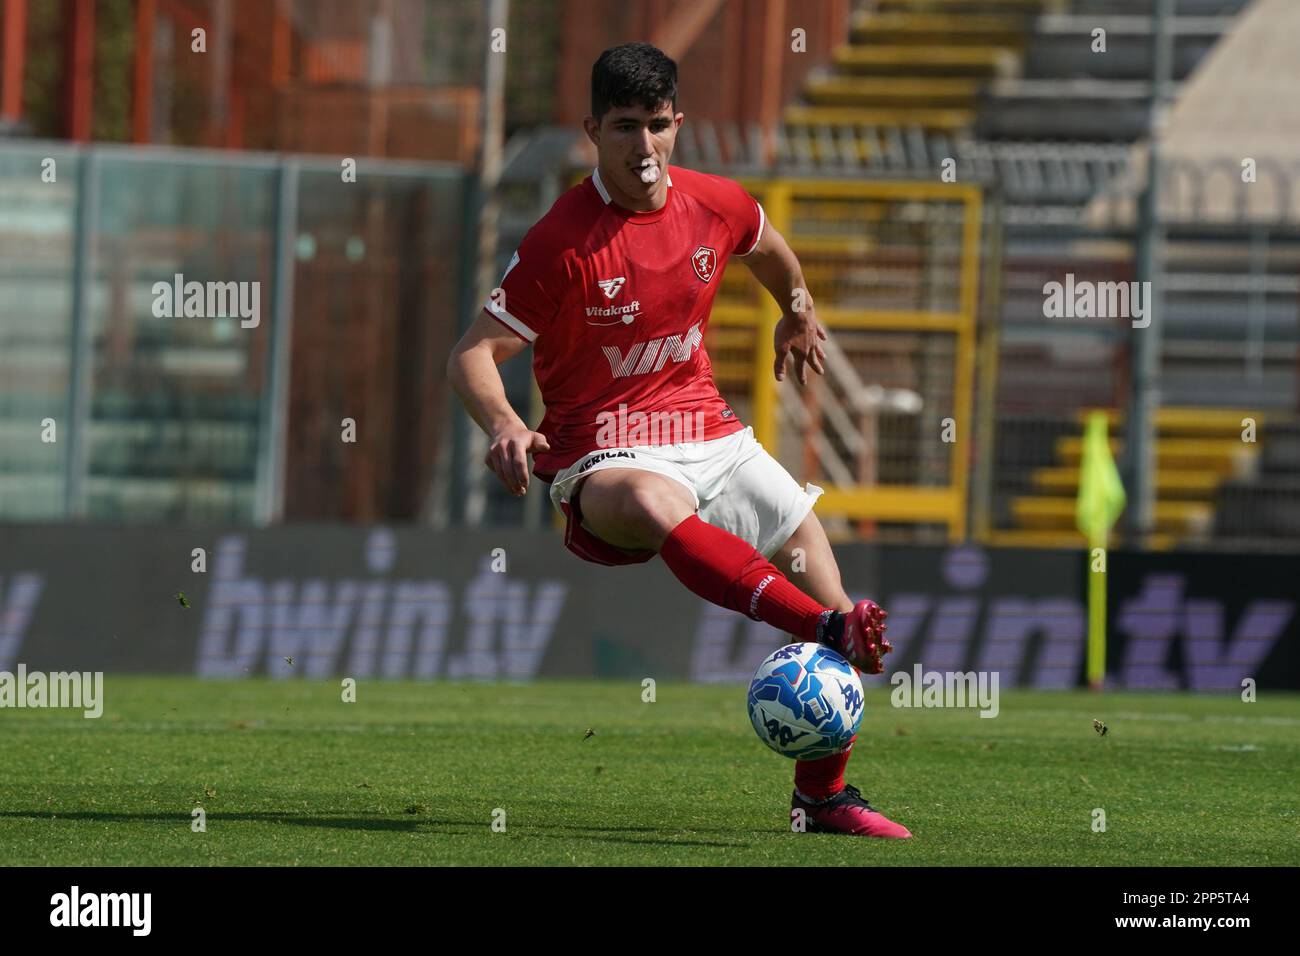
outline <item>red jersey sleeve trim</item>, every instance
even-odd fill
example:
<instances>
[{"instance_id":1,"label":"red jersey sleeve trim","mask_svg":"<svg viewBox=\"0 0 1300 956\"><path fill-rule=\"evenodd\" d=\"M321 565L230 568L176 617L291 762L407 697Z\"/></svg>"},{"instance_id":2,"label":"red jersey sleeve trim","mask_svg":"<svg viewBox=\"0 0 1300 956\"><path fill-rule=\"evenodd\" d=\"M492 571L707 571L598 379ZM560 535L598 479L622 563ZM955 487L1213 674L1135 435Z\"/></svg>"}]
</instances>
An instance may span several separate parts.
<instances>
[{"instance_id":1,"label":"red jersey sleeve trim","mask_svg":"<svg viewBox=\"0 0 1300 956\"><path fill-rule=\"evenodd\" d=\"M485 306L482 311L499 321L527 343L533 343L538 335L518 319L502 309Z\"/></svg>"},{"instance_id":2,"label":"red jersey sleeve trim","mask_svg":"<svg viewBox=\"0 0 1300 956\"><path fill-rule=\"evenodd\" d=\"M738 257L744 257L749 255L754 252L762 237L765 228L766 220L765 213L761 204L755 201L759 214L760 220L758 230L754 241L749 250L743 253L737 253Z\"/></svg>"}]
</instances>

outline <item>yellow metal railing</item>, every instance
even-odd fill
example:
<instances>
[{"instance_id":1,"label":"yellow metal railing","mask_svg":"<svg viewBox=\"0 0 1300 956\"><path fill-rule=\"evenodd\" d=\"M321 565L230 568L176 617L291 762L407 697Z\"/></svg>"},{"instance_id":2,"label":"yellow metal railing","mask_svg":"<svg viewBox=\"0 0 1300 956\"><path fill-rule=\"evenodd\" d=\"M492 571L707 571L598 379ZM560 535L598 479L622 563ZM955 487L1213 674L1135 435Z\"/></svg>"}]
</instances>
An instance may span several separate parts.
<instances>
[{"instance_id":1,"label":"yellow metal railing","mask_svg":"<svg viewBox=\"0 0 1300 956\"><path fill-rule=\"evenodd\" d=\"M792 203L797 200L830 199L867 204L956 203L961 207L958 295L953 310L903 310L822 306L816 282L809 282L818 320L833 334L842 330L942 333L954 339L950 406L938 418L953 418L947 482L938 486L890 484L840 486L822 483L826 490L818 511L864 521L946 525L950 540L960 540L966 535L968 471L970 452L981 212L981 195L978 187L944 183L781 180L741 182L762 202L769 220L789 241L796 254L825 247L825 240L803 238L792 226ZM777 384L772 373L771 341L782 309L765 293L759 308L716 307L711 321L721 326L757 326L751 419L757 439L772 452L779 447ZM861 259L851 264L868 263L877 244L864 235L858 243ZM854 237L845 237L844 247L852 252ZM940 434L922 437L939 443Z\"/></svg>"}]
</instances>

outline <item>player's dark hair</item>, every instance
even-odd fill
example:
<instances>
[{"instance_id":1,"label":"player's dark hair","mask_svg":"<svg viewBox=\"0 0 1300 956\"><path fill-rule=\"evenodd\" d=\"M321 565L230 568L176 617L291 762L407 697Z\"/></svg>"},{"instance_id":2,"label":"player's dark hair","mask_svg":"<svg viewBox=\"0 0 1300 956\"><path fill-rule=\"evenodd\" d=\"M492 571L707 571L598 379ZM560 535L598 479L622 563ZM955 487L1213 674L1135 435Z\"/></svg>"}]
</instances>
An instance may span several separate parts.
<instances>
[{"instance_id":1,"label":"player's dark hair","mask_svg":"<svg viewBox=\"0 0 1300 956\"><path fill-rule=\"evenodd\" d=\"M667 102L671 103L675 113L677 100L677 64L660 50L649 44L637 42L623 44L606 49L593 65L591 84L591 112L598 123L612 107L640 106L649 111L655 111Z\"/></svg>"}]
</instances>

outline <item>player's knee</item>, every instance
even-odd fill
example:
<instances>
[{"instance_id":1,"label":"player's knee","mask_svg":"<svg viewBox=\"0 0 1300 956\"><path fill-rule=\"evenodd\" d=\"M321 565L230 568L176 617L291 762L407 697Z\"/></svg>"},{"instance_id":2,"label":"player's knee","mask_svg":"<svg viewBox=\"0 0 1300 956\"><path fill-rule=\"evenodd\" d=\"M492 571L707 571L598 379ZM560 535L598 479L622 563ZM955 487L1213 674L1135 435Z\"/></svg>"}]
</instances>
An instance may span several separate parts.
<instances>
[{"instance_id":1,"label":"player's knee","mask_svg":"<svg viewBox=\"0 0 1300 956\"><path fill-rule=\"evenodd\" d=\"M624 501L624 518L627 524L635 529L648 545L657 549L672 530L693 512L692 504L684 493L679 493L661 483L639 483L633 487Z\"/></svg>"},{"instance_id":2,"label":"player's knee","mask_svg":"<svg viewBox=\"0 0 1300 956\"><path fill-rule=\"evenodd\" d=\"M666 487L667 479L626 473L620 469L596 473L585 479L580 490L584 522L590 530L607 543L626 549L658 549L672 528L691 513L691 501L684 490L674 496L675 489Z\"/></svg>"}]
</instances>

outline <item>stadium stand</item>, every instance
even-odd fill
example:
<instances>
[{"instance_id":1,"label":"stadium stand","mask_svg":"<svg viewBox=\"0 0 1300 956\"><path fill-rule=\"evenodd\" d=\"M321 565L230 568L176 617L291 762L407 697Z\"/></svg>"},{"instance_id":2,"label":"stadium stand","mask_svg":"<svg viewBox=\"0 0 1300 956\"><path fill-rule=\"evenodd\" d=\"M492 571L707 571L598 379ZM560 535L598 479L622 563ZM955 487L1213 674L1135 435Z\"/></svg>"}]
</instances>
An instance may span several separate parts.
<instances>
[{"instance_id":1,"label":"stadium stand","mask_svg":"<svg viewBox=\"0 0 1300 956\"><path fill-rule=\"evenodd\" d=\"M1131 144L1145 133L1150 100L1151 3L1077 0L1068 13L1040 17L1028 42L1020 76L990 84L975 131L987 156L1048 149L1069 155L1086 148L1108 157L1091 181L1074 176L1074 194L1027 175L997 179L1014 211L1005 221L993 510L995 526L1014 529L998 539L1008 543L1066 544L1082 540L1074 528L1070 466L1076 464L1082 411L1092 406L1121 409L1126 401L1130 342L1126 322L1099 323L1090 328L1043 319L1043 284L1067 273L1097 281L1134 281L1133 201L1118 208L1109 202L1123 190L1131 199L1140 187L1144 152ZM1248 213L1236 161L1224 165L1217 143L1174 151L1162 204L1167 232L1163 258L1162 403L1157 420L1156 547L1237 538L1261 531L1244 516L1273 509L1262 497L1251 501L1251 488L1276 498L1295 493L1295 472L1261 471L1254 445L1242 442L1243 419L1263 417L1258 442L1285 435L1296 410L1296 312L1300 251L1285 213L1264 224ZM1185 95L1194 85L1228 88L1249 84L1251 53L1221 42L1244 23L1245 2L1179 2L1172 28L1174 102L1168 140L1179 127L1213 127L1207 104ZM1106 30L1107 53L1094 54L1086 42L1097 27ZM1215 79L1195 73L1216 48ZM1233 214L1214 221L1207 211L1215 200ZM1243 98L1277 103L1264 88ZM1287 175L1278 171L1267 190L1281 189ZM1040 173L1052 165L1040 158L1033 164ZM1034 395L1030 412L1021 396Z\"/></svg>"},{"instance_id":2,"label":"stadium stand","mask_svg":"<svg viewBox=\"0 0 1300 956\"><path fill-rule=\"evenodd\" d=\"M1009 530L1007 540L1041 544L1076 544L1072 511L1065 506L1061 440L1076 440L1085 408L1123 408L1128 398L1130 333L1126 321L1052 322L1043 316L1044 285L1067 274L1097 282L1135 282L1134 211L1150 109L1154 0L887 0L863 5L854 15L848 44L806 80L801 102L787 108L778 165L787 172L931 179L943 158L954 157L962 179L986 186L1001 233L1002 258L991 308L998 321L985 332L998 337L994 390L995 452L989 504L993 526ZM1260 471L1220 473L1221 459L1188 441L1240 443L1241 424L1222 426L1239 408L1268 410L1266 436L1285 436L1298 404L1296 387L1300 244L1288 217L1295 156L1280 146L1254 195L1241 188L1237 170L1202 143L1177 153L1168 176L1161 389L1166 409L1159 421L1159 544L1250 533L1251 524L1239 517L1252 487L1276 496L1294 493L1283 457ZM1191 81L1214 49L1225 62L1215 65L1214 87L1246 83L1259 52L1224 42L1244 21L1248 0L1179 0L1171 27L1173 116L1192 108L1184 123L1207 140L1205 117L1253 101L1252 128L1267 128L1270 95L1237 94L1228 101ZM708 164L737 151L716 146L735 137L706 128L688 132L684 150ZM1219 430L1197 437L1166 434L1167 424L1186 407L1198 408ZM1255 33L1277 20L1277 5L1252 12ZM1278 222L1260 222L1260 209L1273 210ZM1223 407L1202 409L1211 394Z\"/></svg>"},{"instance_id":3,"label":"stadium stand","mask_svg":"<svg viewBox=\"0 0 1300 956\"><path fill-rule=\"evenodd\" d=\"M981 3L922 3L892 2L862 9L853 15L849 43L836 51L830 69L810 75L804 90L805 103L788 106L783 119L796 136L801 129L837 126L859 131L873 127L914 127L929 132L956 134L968 130L976 120L976 99L992 78L1014 74L1035 15L1043 9L1043 0L987 0ZM859 132L858 149L871 151L870 139Z\"/></svg>"}]
</instances>

